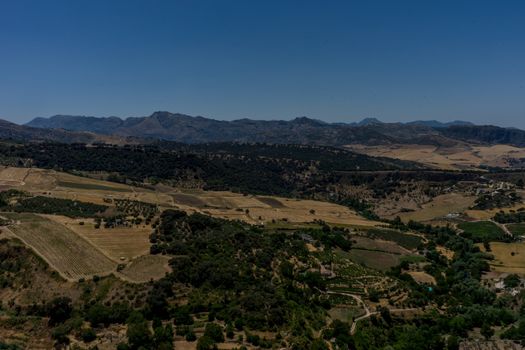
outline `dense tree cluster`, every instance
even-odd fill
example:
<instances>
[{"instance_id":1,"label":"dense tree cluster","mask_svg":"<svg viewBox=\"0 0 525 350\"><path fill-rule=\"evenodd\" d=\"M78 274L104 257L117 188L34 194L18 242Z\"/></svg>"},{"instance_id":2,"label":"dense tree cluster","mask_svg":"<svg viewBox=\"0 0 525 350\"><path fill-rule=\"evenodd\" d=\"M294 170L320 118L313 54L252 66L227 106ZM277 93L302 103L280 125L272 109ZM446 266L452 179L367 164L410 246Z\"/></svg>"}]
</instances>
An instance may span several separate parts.
<instances>
[{"instance_id":1,"label":"dense tree cluster","mask_svg":"<svg viewBox=\"0 0 525 350\"><path fill-rule=\"evenodd\" d=\"M103 212L108 208L107 206L84 202L73 200L41 196L28 197L24 196L9 204L2 207L3 210L18 212L26 212L46 214L53 214L62 215L70 217L93 217Z\"/></svg>"},{"instance_id":2,"label":"dense tree cluster","mask_svg":"<svg viewBox=\"0 0 525 350\"><path fill-rule=\"evenodd\" d=\"M508 223L520 223L525 222L525 208L522 208L516 211L505 212L501 211L495 214L494 219L496 221L503 224Z\"/></svg>"},{"instance_id":3,"label":"dense tree cluster","mask_svg":"<svg viewBox=\"0 0 525 350\"><path fill-rule=\"evenodd\" d=\"M510 207L517 203L521 201L521 197L517 193L513 191L499 191L489 194L484 194L479 196L474 203L473 208L479 210L486 210L490 209L499 208Z\"/></svg>"}]
</instances>

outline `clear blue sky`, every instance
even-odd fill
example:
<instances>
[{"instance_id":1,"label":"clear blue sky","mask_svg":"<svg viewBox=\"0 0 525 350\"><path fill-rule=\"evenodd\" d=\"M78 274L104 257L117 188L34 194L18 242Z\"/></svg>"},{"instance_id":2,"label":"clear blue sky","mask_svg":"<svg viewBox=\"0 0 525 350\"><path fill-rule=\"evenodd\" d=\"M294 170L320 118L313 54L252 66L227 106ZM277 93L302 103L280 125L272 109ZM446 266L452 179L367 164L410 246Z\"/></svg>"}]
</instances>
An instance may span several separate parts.
<instances>
[{"instance_id":1,"label":"clear blue sky","mask_svg":"<svg viewBox=\"0 0 525 350\"><path fill-rule=\"evenodd\" d=\"M354 121L364 117L377 117L385 121L403 121L419 119L464 120L525 128L525 1L447 1L443 0L383 1L190 0L186 1L82 0L0 0L0 118L22 123L35 117L62 114L127 117L148 115L157 109L223 119L251 118L260 119L289 119L304 115L328 121Z\"/></svg>"}]
</instances>

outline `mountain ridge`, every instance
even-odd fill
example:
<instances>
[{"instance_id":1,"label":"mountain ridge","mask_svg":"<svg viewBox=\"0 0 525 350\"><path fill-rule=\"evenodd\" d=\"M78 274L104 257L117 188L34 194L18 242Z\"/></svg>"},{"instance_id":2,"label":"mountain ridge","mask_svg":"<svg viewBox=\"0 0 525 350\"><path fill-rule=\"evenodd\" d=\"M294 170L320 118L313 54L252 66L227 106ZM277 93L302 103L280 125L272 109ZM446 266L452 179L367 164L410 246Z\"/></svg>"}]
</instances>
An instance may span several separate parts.
<instances>
[{"instance_id":1,"label":"mountain ridge","mask_svg":"<svg viewBox=\"0 0 525 350\"><path fill-rule=\"evenodd\" d=\"M36 118L23 126L34 128L52 130L61 130L73 132L87 132L124 138L156 139L194 144L213 142L247 142L309 144L333 146L338 147L351 144L379 145L384 144L429 144L439 146L451 146L464 143L487 144L503 143L518 146L525 146L525 131L494 126L480 126L464 121L441 122L434 120L419 120L410 122L386 123L376 118L365 118L359 122L343 123L330 123L306 117L300 117L290 120L255 120L246 118L229 121L162 111L158 111L146 117L129 117L124 119L117 117L100 117L58 115L48 118Z\"/></svg>"}]
</instances>

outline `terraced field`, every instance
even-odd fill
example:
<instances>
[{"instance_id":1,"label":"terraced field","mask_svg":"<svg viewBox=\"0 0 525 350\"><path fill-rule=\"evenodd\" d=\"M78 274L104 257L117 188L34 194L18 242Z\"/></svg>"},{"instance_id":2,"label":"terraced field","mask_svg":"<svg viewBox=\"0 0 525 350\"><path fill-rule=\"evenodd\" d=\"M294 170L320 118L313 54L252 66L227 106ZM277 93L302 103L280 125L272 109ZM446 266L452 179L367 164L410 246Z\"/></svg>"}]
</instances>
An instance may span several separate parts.
<instances>
[{"instance_id":1,"label":"terraced field","mask_svg":"<svg viewBox=\"0 0 525 350\"><path fill-rule=\"evenodd\" d=\"M97 275L106 275L116 270L117 263L106 256L86 240L81 238L77 234L65 227L44 217L33 214L24 214L3 213L1 214L16 222L8 227L12 233L30 247L52 267L56 270L65 278L69 280L77 280L81 278L87 278Z\"/></svg>"}]
</instances>

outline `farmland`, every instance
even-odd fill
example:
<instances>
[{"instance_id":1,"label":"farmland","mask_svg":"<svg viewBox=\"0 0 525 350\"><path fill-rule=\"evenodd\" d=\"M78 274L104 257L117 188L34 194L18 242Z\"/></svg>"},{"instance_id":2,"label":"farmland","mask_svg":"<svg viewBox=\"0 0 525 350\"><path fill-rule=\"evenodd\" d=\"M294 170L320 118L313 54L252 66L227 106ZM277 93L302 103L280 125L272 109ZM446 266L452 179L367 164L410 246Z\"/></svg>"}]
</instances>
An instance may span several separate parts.
<instances>
[{"instance_id":1,"label":"farmland","mask_svg":"<svg viewBox=\"0 0 525 350\"><path fill-rule=\"evenodd\" d=\"M359 249L352 249L348 255L350 259L356 262L371 268L382 271L387 271L391 268L399 264L401 260L402 255L394 253L389 252L375 251Z\"/></svg>"},{"instance_id":2,"label":"farmland","mask_svg":"<svg viewBox=\"0 0 525 350\"><path fill-rule=\"evenodd\" d=\"M525 243L521 242L515 243L491 242L490 245L490 254L494 255L494 259L490 262L492 269L497 272L510 273L525 274ZM480 249L484 250L484 249L480 244Z\"/></svg>"},{"instance_id":3,"label":"farmland","mask_svg":"<svg viewBox=\"0 0 525 350\"><path fill-rule=\"evenodd\" d=\"M382 239L395 242L401 246L407 249L414 249L418 247L422 242L422 237L412 234L400 232L395 230L387 229L383 229L375 228L367 231L367 234L369 237Z\"/></svg>"},{"instance_id":4,"label":"farmland","mask_svg":"<svg viewBox=\"0 0 525 350\"><path fill-rule=\"evenodd\" d=\"M149 240L149 236L151 232L151 227L143 225L136 227L123 227L109 228L101 227L96 230L94 220L73 219L56 215L49 215L48 218L69 229L87 240L115 261L131 260L136 257L143 255L148 254L150 245Z\"/></svg>"},{"instance_id":5,"label":"farmland","mask_svg":"<svg viewBox=\"0 0 525 350\"><path fill-rule=\"evenodd\" d=\"M259 224L282 220L294 223L301 223L321 220L329 223L353 226L376 226L377 222L364 219L347 207L327 202L263 196L247 195L225 191L210 191L181 189L163 185L147 188L125 185L43 169L3 168L0 172L0 185L27 191L32 193L102 205L108 205L108 200L123 199L141 201L154 204L164 208L178 208L191 212L201 212L212 216L230 219L237 219L254 224Z\"/></svg>"},{"instance_id":6,"label":"farmland","mask_svg":"<svg viewBox=\"0 0 525 350\"><path fill-rule=\"evenodd\" d=\"M416 161L438 169L455 170L478 169L483 165L496 167L507 167L512 166L512 161L521 159L525 157L525 148L506 145L479 146L461 145L453 147L438 147L430 145L414 145L398 144L400 145L378 146L356 145L347 146L354 151L373 156L379 156L395 158L402 160Z\"/></svg>"},{"instance_id":7,"label":"farmland","mask_svg":"<svg viewBox=\"0 0 525 350\"><path fill-rule=\"evenodd\" d=\"M91 277L94 275L105 275L114 271L117 264L106 256L87 241L81 238L76 234L67 228L57 224L46 218L32 214L16 214L7 213L2 214L16 223L9 226L12 233L35 251L64 277L69 280L76 280L83 278Z\"/></svg>"},{"instance_id":8,"label":"farmland","mask_svg":"<svg viewBox=\"0 0 525 350\"><path fill-rule=\"evenodd\" d=\"M450 193L448 194L440 195L434 198L429 202L422 205L422 208L413 211L401 213L398 214L403 221L407 222L411 220L423 222L445 217L449 214L456 213L462 213L474 204L475 196L467 196L456 193Z\"/></svg>"},{"instance_id":9,"label":"farmland","mask_svg":"<svg viewBox=\"0 0 525 350\"><path fill-rule=\"evenodd\" d=\"M28 192L35 196L20 200L16 208L32 210L49 214L48 208L57 207L57 212L72 216L54 215L7 214L17 223L11 226L11 231L39 254L66 279L73 280L111 273L115 273L118 264L124 264L124 269L117 274L128 281L143 282L162 277L168 270L166 259L149 255L151 245L149 239L152 229L149 224L127 225L108 227L96 223L92 215L110 216L118 213L118 208L125 209L121 202L150 204L161 209L178 208L190 213L197 212L227 219L238 219L249 223L264 224L274 227L313 225L318 221L354 227L371 227L378 223L363 218L344 206L325 202L264 196L244 195L232 192L179 189L164 185L149 188L137 187L43 169L3 168L0 172L0 182L6 189L11 188ZM61 208L62 203L67 207Z\"/></svg>"},{"instance_id":10,"label":"farmland","mask_svg":"<svg viewBox=\"0 0 525 350\"><path fill-rule=\"evenodd\" d=\"M372 235L369 230L366 236L354 236L352 249L348 252L339 252L343 255L354 261L367 267L381 271L387 271L391 268L400 264L403 260L414 256L411 250L418 246L421 242L421 238L416 236L404 234L391 230L378 230L374 229Z\"/></svg>"},{"instance_id":11,"label":"farmland","mask_svg":"<svg viewBox=\"0 0 525 350\"><path fill-rule=\"evenodd\" d=\"M515 224L507 224L506 226L512 234L520 236L525 235L525 223L517 223Z\"/></svg>"},{"instance_id":12,"label":"farmland","mask_svg":"<svg viewBox=\"0 0 525 350\"><path fill-rule=\"evenodd\" d=\"M502 228L501 228L493 222L487 221L480 221L476 222L463 222L458 224L458 228L462 230L465 235L479 242L488 240L489 241L495 241L505 239L506 235Z\"/></svg>"},{"instance_id":13,"label":"farmland","mask_svg":"<svg viewBox=\"0 0 525 350\"><path fill-rule=\"evenodd\" d=\"M156 255L144 255L135 259L122 270L118 274L118 276L123 276L127 280L137 283L144 283L152 280L157 280L163 277L167 273L171 271L168 262L170 258L168 256Z\"/></svg>"}]
</instances>

